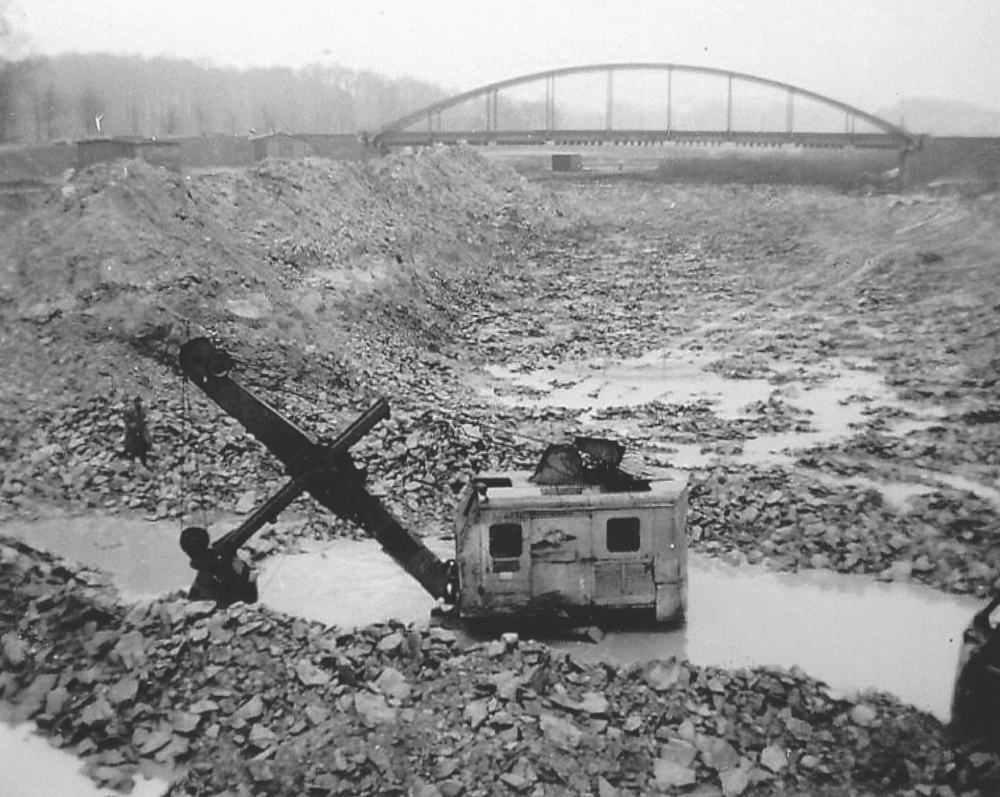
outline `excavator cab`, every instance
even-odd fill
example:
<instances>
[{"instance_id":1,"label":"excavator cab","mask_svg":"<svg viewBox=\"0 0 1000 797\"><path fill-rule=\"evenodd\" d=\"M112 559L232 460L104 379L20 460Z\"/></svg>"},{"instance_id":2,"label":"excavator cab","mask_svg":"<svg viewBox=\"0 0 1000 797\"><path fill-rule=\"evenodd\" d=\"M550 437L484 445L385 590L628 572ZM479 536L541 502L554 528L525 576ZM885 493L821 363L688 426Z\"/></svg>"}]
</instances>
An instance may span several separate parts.
<instances>
[{"instance_id":1,"label":"excavator cab","mask_svg":"<svg viewBox=\"0 0 1000 797\"><path fill-rule=\"evenodd\" d=\"M364 487L365 474L354 466L349 449L390 413L387 401L380 399L331 442L318 441L230 378L233 359L202 337L183 345L179 364L190 380L269 449L284 465L289 481L248 516L240 526L212 542L204 529L190 527L181 534L181 546L198 574L190 598L216 601L220 606L257 600L255 573L239 555L239 548L304 492L334 513L364 530L432 596L456 607L463 618L562 617L623 609L652 611L659 622L681 622L686 605L686 482L680 474L652 481L634 474L622 465L625 448L613 441L579 436L573 443L549 445L535 471L473 476L462 495L456 519L456 559L442 562Z\"/></svg>"},{"instance_id":2,"label":"excavator cab","mask_svg":"<svg viewBox=\"0 0 1000 797\"><path fill-rule=\"evenodd\" d=\"M534 471L482 474L473 478L460 499L456 514L456 560L459 568L460 614L464 618L543 617L589 618L623 612L652 614L658 623L682 622L686 606L686 482L679 472L655 480L636 477L620 467L625 449L613 441L580 437L571 444L550 445Z\"/></svg>"}]
</instances>

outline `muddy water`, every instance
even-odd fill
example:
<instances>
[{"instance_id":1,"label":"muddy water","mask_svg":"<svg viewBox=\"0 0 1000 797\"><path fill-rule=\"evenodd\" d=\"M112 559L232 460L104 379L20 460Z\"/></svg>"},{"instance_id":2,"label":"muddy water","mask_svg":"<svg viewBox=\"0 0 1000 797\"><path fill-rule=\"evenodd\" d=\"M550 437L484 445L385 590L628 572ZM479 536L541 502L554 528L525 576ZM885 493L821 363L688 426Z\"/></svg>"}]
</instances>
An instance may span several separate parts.
<instances>
[{"instance_id":1,"label":"muddy water","mask_svg":"<svg viewBox=\"0 0 1000 797\"><path fill-rule=\"evenodd\" d=\"M65 515L30 521L10 521L0 525L0 534L20 538L38 548L50 551L73 562L107 573L127 601L155 597L179 589L188 589L193 579L193 572L178 544L180 528L176 522L148 522L138 518L112 515L93 515L80 517Z\"/></svg>"},{"instance_id":2,"label":"muddy water","mask_svg":"<svg viewBox=\"0 0 1000 797\"><path fill-rule=\"evenodd\" d=\"M911 415L888 424L887 432L899 436L933 425L945 412L942 408L899 401L867 360L829 360L808 366L772 361L767 366L782 377L780 385L763 378L731 379L707 368L722 355L702 351L662 350L631 361L576 363L552 369L523 372L497 367L487 368L488 379L479 387L482 395L500 404L541 407L559 407L580 411L579 421L586 426L598 409L633 406L654 401L675 405L708 400L717 416L727 421L748 417L747 406L776 397L798 409L811 426L810 431L762 434L744 442L741 454L725 456L728 463L763 466L792 466L801 450L829 445L850 437L875 406L904 410ZM880 491L889 504L905 510L908 498L929 492L942 485L968 491L1000 507L1000 490L952 474L914 468L902 482L869 481L864 485ZM673 444L669 440L650 445L661 450L660 463L683 469L704 469L720 461L720 454L704 451L698 444ZM628 434L630 422L625 420L612 423L601 421L601 430Z\"/></svg>"},{"instance_id":3,"label":"muddy water","mask_svg":"<svg viewBox=\"0 0 1000 797\"><path fill-rule=\"evenodd\" d=\"M689 559L688 620L684 628L670 631L611 631L598 646L551 641L582 658L632 662L682 655L697 664L737 667L763 665L796 666L842 690L881 689L946 719L960 635L978 605L974 600L947 595L919 585L878 583L869 578L816 571L782 575L760 567L736 566L694 554ZM420 625L428 623L436 603L372 541L335 540L311 544L302 552L274 557L262 564L259 581L262 603L276 610L345 629L393 619ZM126 599L149 597L188 588L192 572L177 547L177 525L109 517L100 518L60 518L0 527L0 532L13 533L62 556L104 568ZM428 544L442 559L453 555L453 543L436 539Z\"/></svg>"},{"instance_id":4,"label":"muddy water","mask_svg":"<svg viewBox=\"0 0 1000 797\"><path fill-rule=\"evenodd\" d=\"M841 691L884 690L946 720L961 633L979 604L974 600L946 595L920 585L877 583L869 578L818 571L782 575L760 567L730 565L693 554L689 563L689 607L686 627L673 630L610 631L599 645L546 640L582 659L628 663L678 656L698 664L728 667L797 666ZM261 572L261 601L280 611L344 628L392 619L426 625L435 603L373 543L362 541L336 541L306 553L274 558ZM447 547L441 544L438 555L447 556Z\"/></svg>"},{"instance_id":5,"label":"muddy water","mask_svg":"<svg viewBox=\"0 0 1000 797\"><path fill-rule=\"evenodd\" d=\"M900 512L908 512L910 498L931 494L941 486L951 487L956 490L968 492L1000 508L1000 491L960 476L917 468L912 468L905 473L907 478L920 479L924 481L907 481L889 482L877 481L863 476L839 477L824 474L816 475L817 480L833 486L844 485L874 489L880 492L886 504Z\"/></svg>"},{"instance_id":6,"label":"muddy water","mask_svg":"<svg viewBox=\"0 0 1000 797\"><path fill-rule=\"evenodd\" d=\"M788 365L783 369L779 360L768 364L773 372L783 376L780 386L764 378L730 378L708 368L722 356L701 351L659 350L636 359L624 361L595 361L530 372L517 372L499 367L487 368L494 381L484 386L483 391L505 404L554 406L591 411L611 407L634 406L653 401L680 404L708 400L719 417L730 419L742 417L748 404L768 399L776 391L796 406L819 413L837 415L839 403L850 397L855 404L874 400L898 404L881 378L866 361L847 362L834 359L808 366ZM820 433L841 431L845 417L839 415L837 420L813 419ZM504 387L523 388L526 394L508 393Z\"/></svg>"},{"instance_id":7,"label":"muddy water","mask_svg":"<svg viewBox=\"0 0 1000 797\"><path fill-rule=\"evenodd\" d=\"M72 754L51 747L48 741L35 733L32 722L13 726L0 722L0 794L4 797L108 797L118 794L112 790L99 788L81 772L82 762ZM130 793L131 797L160 797L168 792L169 783L158 779L147 779L140 776L135 779L135 786Z\"/></svg>"},{"instance_id":8,"label":"muddy water","mask_svg":"<svg viewBox=\"0 0 1000 797\"><path fill-rule=\"evenodd\" d=\"M680 655L695 663L730 668L763 665L798 668L844 692L881 689L946 720L962 631L980 604L971 599L946 595L921 585L876 583L872 579L823 571L782 574L751 566L732 566L701 556L691 555L689 563L689 600L686 627L672 633L612 632L598 645L562 645L581 659L628 663Z\"/></svg>"},{"instance_id":9,"label":"muddy water","mask_svg":"<svg viewBox=\"0 0 1000 797\"><path fill-rule=\"evenodd\" d=\"M519 374L496 366L487 370L493 380L482 388L483 394L502 404L529 406L553 406L581 410L581 421L587 423L595 410L613 407L635 406L654 401L676 405L708 400L717 416L727 421L747 417L747 406L777 396L802 411L812 427L810 431L761 435L746 442L737 462L765 465L792 463L794 450L830 444L851 434L853 427L865 421L867 411L873 404L902 408L936 418L934 410L901 403L867 362L849 363L833 360L807 367L785 367L784 380L780 386L764 378L731 379L706 368L720 356L688 351L659 351L631 361L612 363L597 362ZM676 467L701 467L709 461L697 447L681 445L671 463ZM931 418L901 420L905 424L927 424ZM775 372L782 373L780 362L770 364Z\"/></svg>"},{"instance_id":10,"label":"muddy water","mask_svg":"<svg viewBox=\"0 0 1000 797\"><path fill-rule=\"evenodd\" d=\"M437 603L373 541L333 540L297 554L276 557L263 564L258 581L262 602L273 609L342 628L356 627L392 619L426 626ZM454 544L427 540L428 547L443 559L454 557Z\"/></svg>"}]
</instances>

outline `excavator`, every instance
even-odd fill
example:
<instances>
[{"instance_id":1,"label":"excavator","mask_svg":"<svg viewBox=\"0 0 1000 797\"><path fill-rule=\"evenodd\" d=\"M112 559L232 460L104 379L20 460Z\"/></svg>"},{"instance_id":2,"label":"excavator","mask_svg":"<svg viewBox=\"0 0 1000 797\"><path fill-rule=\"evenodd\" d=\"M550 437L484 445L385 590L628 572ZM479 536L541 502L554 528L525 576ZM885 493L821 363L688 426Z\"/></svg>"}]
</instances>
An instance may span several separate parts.
<instances>
[{"instance_id":1,"label":"excavator","mask_svg":"<svg viewBox=\"0 0 1000 797\"><path fill-rule=\"evenodd\" d=\"M180 544L197 574L188 597L225 606L238 601L253 602L259 597L254 569L239 555L240 548L305 492L337 516L364 530L433 597L455 608L462 618L495 618L593 615L604 611L652 611L657 622L676 623L682 621L686 602L686 482L679 474L653 480L635 477L620 467L625 448L614 441L579 437L572 444L549 445L535 471L475 474L464 487L455 515L456 558L442 561L408 530L365 487L365 474L354 465L349 449L390 414L388 401L380 399L331 441L318 441L233 379L234 359L203 336L182 345L178 364L186 377L268 449L283 465L289 481L248 515L238 527L212 541L206 529L191 526L182 530Z\"/></svg>"}]
</instances>

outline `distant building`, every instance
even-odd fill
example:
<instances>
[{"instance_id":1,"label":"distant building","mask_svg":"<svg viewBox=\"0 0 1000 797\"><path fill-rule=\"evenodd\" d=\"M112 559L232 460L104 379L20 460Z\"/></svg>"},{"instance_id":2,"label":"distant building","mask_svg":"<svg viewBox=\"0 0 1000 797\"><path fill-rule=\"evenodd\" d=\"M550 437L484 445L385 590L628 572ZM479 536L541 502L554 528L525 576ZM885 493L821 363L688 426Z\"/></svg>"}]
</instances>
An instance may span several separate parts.
<instances>
[{"instance_id":1,"label":"distant building","mask_svg":"<svg viewBox=\"0 0 1000 797\"><path fill-rule=\"evenodd\" d=\"M379 154L377 150L366 146L366 137L358 134L302 134L298 137L311 146L316 156L336 160L356 160L371 157Z\"/></svg>"},{"instance_id":2,"label":"distant building","mask_svg":"<svg viewBox=\"0 0 1000 797\"><path fill-rule=\"evenodd\" d=\"M573 171L580 171L583 167L583 160L582 155L577 153L567 154L561 154L557 153L551 155L551 167L552 171L568 172Z\"/></svg>"},{"instance_id":3,"label":"distant building","mask_svg":"<svg viewBox=\"0 0 1000 797\"><path fill-rule=\"evenodd\" d=\"M369 156L373 153L366 151L362 137L355 134L299 134L275 133L261 136L252 139L254 161L259 161L268 158L291 158L316 157L337 160L354 160Z\"/></svg>"},{"instance_id":4,"label":"distant building","mask_svg":"<svg viewBox=\"0 0 1000 797\"><path fill-rule=\"evenodd\" d=\"M300 158L316 155L313 147L306 141L299 137L281 133L275 133L257 137L252 140L254 161L259 161L268 158Z\"/></svg>"},{"instance_id":5,"label":"distant building","mask_svg":"<svg viewBox=\"0 0 1000 797\"><path fill-rule=\"evenodd\" d=\"M80 170L94 163L113 161L119 159L140 159L152 165L161 166L179 172L181 168L180 147L178 142L139 138L102 138L77 141L77 158L76 169Z\"/></svg>"}]
</instances>

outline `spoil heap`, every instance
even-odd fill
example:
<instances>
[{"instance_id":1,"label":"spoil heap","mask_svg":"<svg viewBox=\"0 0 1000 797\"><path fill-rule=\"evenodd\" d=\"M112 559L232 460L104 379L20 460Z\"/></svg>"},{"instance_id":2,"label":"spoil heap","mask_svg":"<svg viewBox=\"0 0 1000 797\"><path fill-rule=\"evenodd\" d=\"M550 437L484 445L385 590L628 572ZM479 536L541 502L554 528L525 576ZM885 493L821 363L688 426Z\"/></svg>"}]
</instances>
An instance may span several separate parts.
<instances>
[{"instance_id":1,"label":"spoil heap","mask_svg":"<svg viewBox=\"0 0 1000 797\"><path fill-rule=\"evenodd\" d=\"M457 352L454 330L467 306L485 301L483 287L502 283L518 248L539 237L544 226L563 224L552 198L468 149L426 150L358 164L319 160L263 162L252 170L183 176L133 161L94 165L41 207L12 223L0 239L0 323L5 337L0 362L7 377L0 389L0 449L5 454L0 491L6 511L31 512L37 504L137 508L158 517L178 516L202 507L232 506L246 491L268 492L279 475L255 442L240 435L217 410L197 402L190 408L174 365L178 344L198 334L215 334L251 369L245 381L318 434L329 434L378 393L388 393L401 419L455 394L454 367L438 352ZM409 482L443 519L440 475L467 467L461 443L453 453L424 457L403 423L383 430L382 448L408 443L409 462L389 483ZM144 398L152 438L151 473L136 472L119 452L123 406L136 394ZM504 448L458 412L444 430L488 458ZM404 498L397 509L415 513Z\"/></svg>"},{"instance_id":2,"label":"spoil heap","mask_svg":"<svg viewBox=\"0 0 1000 797\"><path fill-rule=\"evenodd\" d=\"M125 608L93 575L9 541L0 545L0 697L12 702L15 718L33 718L59 745L84 757L93 778L123 789L140 774L166 774L176 781L174 794L419 794L425 797L503 794L599 794L607 797L680 791L705 797L776 794L941 795L994 793L1000 777L995 759L972 748L951 748L938 722L874 693L863 697L839 694L795 671L728 671L667 660L631 667L584 664L512 635L483 644L463 644L446 629L417 630L392 623L346 632L240 604L218 613L209 605L169 598Z\"/></svg>"}]
</instances>

